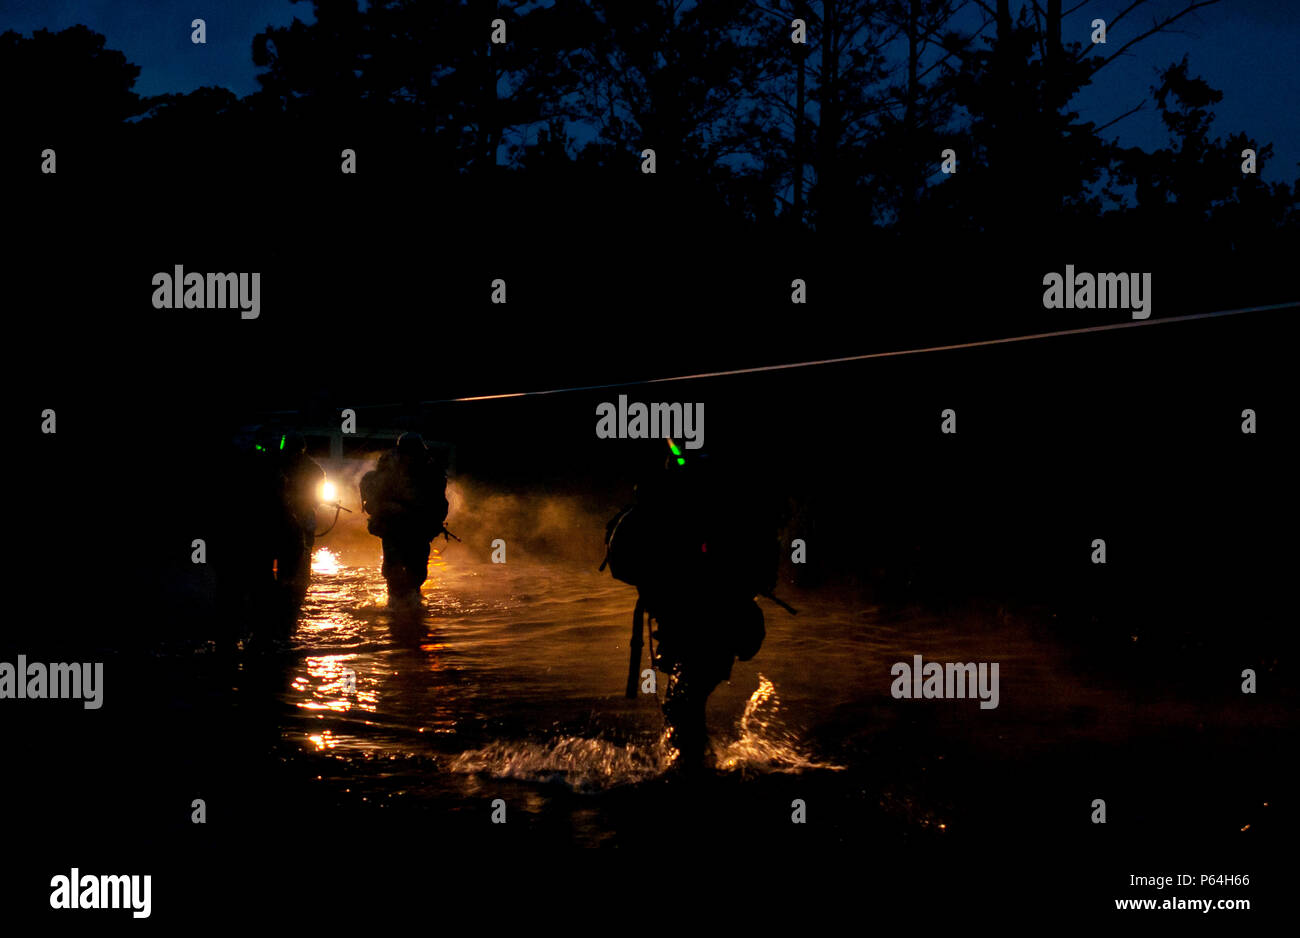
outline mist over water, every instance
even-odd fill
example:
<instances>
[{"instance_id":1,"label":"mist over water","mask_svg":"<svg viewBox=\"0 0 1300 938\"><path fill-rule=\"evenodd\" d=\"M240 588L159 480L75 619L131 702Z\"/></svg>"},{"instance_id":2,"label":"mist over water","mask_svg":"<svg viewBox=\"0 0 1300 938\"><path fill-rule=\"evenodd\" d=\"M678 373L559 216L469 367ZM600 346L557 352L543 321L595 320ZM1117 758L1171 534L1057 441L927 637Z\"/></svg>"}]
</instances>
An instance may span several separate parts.
<instances>
[{"instance_id":1,"label":"mist over water","mask_svg":"<svg viewBox=\"0 0 1300 938\"><path fill-rule=\"evenodd\" d=\"M436 542L453 562L488 560L496 538L506 541L508 562L551 562L598 567L604 555L604 524L633 495L629 490L622 499L528 490L507 491L450 472L445 493L449 504L446 527L460 539L460 544L440 537ZM338 487L339 503L352 513L342 513L336 526L316 545L363 554L379 550L379 540L366 531L366 517L361 510L359 487L362 476L376 466L379 453L370 458L341 460L319 459L329 478ZM322 530L333 513L323 508L319 512Z\"/></svg>"}]
</instances>

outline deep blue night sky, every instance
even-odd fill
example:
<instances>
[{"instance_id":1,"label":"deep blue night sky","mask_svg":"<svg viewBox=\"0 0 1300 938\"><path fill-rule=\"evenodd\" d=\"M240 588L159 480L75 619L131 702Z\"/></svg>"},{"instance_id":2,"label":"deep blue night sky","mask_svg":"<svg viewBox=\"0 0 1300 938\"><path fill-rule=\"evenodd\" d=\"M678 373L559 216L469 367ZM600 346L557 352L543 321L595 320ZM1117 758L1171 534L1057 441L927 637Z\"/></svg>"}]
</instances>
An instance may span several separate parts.
<instances>
[{"instance_id":1,"label":"deep blue night sky","mask_svg":"<svg viewBox=\"0 0 1300 938\"><path fill-rule=\"evenodd\" d=\"M1084 117L1102 124L1148 98L1156 69L1189 54L1191 70L1225 93L1213 132L1221 137L1242 129L1261 143L1273 142L1276 157L1261 175L1269 181L1296 180L1300 158L1300 4L1295 0L1227 0L1197 12L1177 23L1178 34L1153 36L1107 67L1077 102ZM271 0L0 0L0 27L28 34L41 27L57 31L80 22L105 35L109 47L121 50L142 70L135 89L143 95L190 91L205 85L219 85L244 96L257 88L251 56L252 37L270 25L286 25L295 17L311 22L311 3ZM1105 136L1116 135L1125 144L1153 147L1165 143L1165 134L1150 103L1147 109L1113 126ZM1093 17L1112 15L1126 5L1118 0L1092 0L1065 21L1065 39L1087 41ZM1113 50L1129 35L1148 28L1155 13L1179 9L1186 0L1154 0L1148 8L1130 15L1107 37ZM207 45L193 45L190 40L190 22L198 16L207 20Z\"/></svg>"}]
</instances>

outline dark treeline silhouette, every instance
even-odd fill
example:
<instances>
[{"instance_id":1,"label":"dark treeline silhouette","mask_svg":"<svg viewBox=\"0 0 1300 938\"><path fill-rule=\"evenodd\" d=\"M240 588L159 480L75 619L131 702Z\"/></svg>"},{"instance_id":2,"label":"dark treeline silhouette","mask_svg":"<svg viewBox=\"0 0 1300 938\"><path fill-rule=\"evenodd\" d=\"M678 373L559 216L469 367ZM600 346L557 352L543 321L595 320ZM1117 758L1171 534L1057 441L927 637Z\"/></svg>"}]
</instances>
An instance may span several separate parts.
<instances>
[{"instance_id":1,"label":"dark treeline silhouette","mask_svg":"<svg viewBox=\"0 0 1300 938\"><path fill-rule=\"evenodd\" d=\"M1242 298L1272 299L1268 273L1297 246L1297 189L1241 172L1241 150L1252 146L1264 171L1272 148L1241 130L1216 138L1210 126L1220 94L1196 76L1186 58L1161 70L1151 91L1169 133L1168 145L1149 152L1123 147L1075 111L1078 95L1134 44L1215 1L1191 0L1148 28L1126 27L1144 2L1111 19L1112 40L1096 47L1062 38L1062 4L961 3L956 0L726 0L704 4L646 0L562 0L503 13L492 3L317 0L314 23L272 28L250 39L261 89L241 99L219 87L143 99L131 90L139 70L83 26L24 38L10 31L0 44L8 161L29 174L45 146L59 151L59 173L260 191L339 199L341 150L356 149L359 179L398 189L435 187L440 216L488 218L482 234L502 243L508 218L527 218L554 239L598 240L632 222L640 242L681 237L683 228L766 244L839 268L868 252L900 278L932 272L939 257L952 270L1048 269L1099 254L1128 261L1102 269L1143 269L1141 261L1203 276L1210 261ZM643 148L654 148L658 170L652 178L638 171ZM957 174L940 174L941 151L957 153ZM492 44L490 24L501 15L508 42ZM796 18L806 23L806 45L791 42Z\"/></svg>"},{"instance_id":2,"label":"dark treeline silhouette","mask_svg":"<svg viewBox=\"0 0 1300 938\"><path fill-rule=\"evenodd\" d=\"M139 69L84 27L0 39L8 178L32 180L9 193L13 219L27 232L15 268L35 271L73 257L88 275L61 287L86 291L83 308L119 299L130 315L104 328L104 340L174 334L178 351L157 366L192 373L186 353L201 346L275 382L282 361L307 349L326 354L357 339L360 312L375 336L400 334L406 346L437 349L424 368L395 369L378 354L346 356L349 368L368 370L374 395L394 399L503 391L617 380L1061 329L1128 317L1117 311L1043 309L1043 274L1054 271L1151 271L1154 317L1295 300L1289 265L1300 246L1296 186L1241 173L1241 150L1251 143L1266 171L1272 150L1243 131L1216 137L1211 124L1218 96L1184 60L1166 67L1149 91L1169 130L1169 145L1149 151L1120 146L1072 110L1080 91L1131 45L1113 18L1111 44L1089 48L1062 40L1060 3L1024 6L929 0L674 3L561 0L504 14L508 43L491 44L494 4L355 2L316 2L314 19L249 37L261 88L243 99L219 87L143 99L132 90ZM148 277L176 262L192 270L264 270L266 295L255 344L239 323L148 308ZM511 324L496 335L492 371L460 353L478 343L483 315ZM509 280L510 306L491 305L488 283ZM1173 26L1205 3L1190 2L1151 27ZM57 151L57 176L38 172L45 148ZM807 281L807 305L790 305L793 279ZM957 152L957 174L938 172L943 149ZM294 375L255 394L296 393ZM642 149L656 150L657 173L640 172ZM343 149L356 150L357 175L341 173ZM807 45L791 43L795 17L807 22ZM555 342L559 321L574 342ZM311 334L296 314L311 309Z\"/></svg>"}]
</instances>

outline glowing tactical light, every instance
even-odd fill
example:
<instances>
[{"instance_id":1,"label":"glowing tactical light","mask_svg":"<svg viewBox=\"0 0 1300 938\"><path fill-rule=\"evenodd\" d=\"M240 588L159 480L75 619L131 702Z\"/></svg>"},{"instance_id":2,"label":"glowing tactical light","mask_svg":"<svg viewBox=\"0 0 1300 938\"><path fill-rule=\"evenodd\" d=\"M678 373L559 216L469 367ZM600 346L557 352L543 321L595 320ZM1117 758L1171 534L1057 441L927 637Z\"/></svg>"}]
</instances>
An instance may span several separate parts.
<instances>
[{"instance_id":1,"label":"glowing tactical light","mask_svg":"<svg viewBox=\"0 0 1300 938\"><path fill-rule=\"evenodd\" d=\"M667 441L672 453L676 458L677 465L684 466L685 462L681 452L671 438L668 438Z\"/></svg>"},{"instance_id":2,"label":"glowing tactical light","mask_svg":"<svg viewBox=\"0 0 1300 938\"><path fill-rule=\"evenodd\" d=\"M321 483L320 493L321 501L325 503L332 504L337 501L337 490L335 484L327 480Z\"/></svg>"}]
</instances>

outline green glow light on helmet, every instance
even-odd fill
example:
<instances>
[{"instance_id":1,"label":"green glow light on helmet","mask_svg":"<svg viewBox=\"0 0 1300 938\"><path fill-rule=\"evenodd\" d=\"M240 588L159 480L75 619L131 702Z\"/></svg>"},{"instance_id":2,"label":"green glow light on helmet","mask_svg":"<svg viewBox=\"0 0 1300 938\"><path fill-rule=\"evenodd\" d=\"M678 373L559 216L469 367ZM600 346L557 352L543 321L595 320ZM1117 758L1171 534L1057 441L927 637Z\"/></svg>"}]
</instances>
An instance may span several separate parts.
<instances>
[{"instance_id":1,"label":"green glow light on helmet","mask_svg":"<svg viewBox=\"0 0 1300 938\"><path fill-rule=\"evenodd\" d=\"M280 441L279 448L282 452L284 450L287 436L287 434L282 434Z\"/></svg>"},{"instance_id":2,"label":"green glow light on helmet","mask_svg":"<svg viewBox=\"0 0 1300 938\"><path fill-rule=\"evenodd\" d=\"M666 439L672 453L676 459L677 466L685 466L685 460L682 455L682 453L670 437Z\"/></svg>"}]
</instances>

